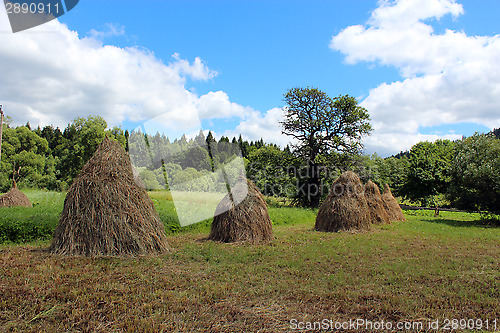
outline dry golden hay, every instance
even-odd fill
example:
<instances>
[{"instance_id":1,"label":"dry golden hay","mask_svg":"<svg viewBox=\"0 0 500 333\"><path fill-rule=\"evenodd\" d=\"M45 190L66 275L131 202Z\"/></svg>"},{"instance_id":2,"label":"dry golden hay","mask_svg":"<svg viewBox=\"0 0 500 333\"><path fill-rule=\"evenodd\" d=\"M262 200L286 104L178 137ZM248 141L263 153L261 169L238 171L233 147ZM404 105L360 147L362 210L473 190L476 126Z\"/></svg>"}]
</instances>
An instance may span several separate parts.
<instances>
[{"instance_id":1,"label":"dry golden hay","mask_svg":"<svg viewBox=\"0 0 500 333\"><path fill-rule=\"evenodd\" d=\"M129 156L118 142L105 138L92 157L83 168L80 174L74 181L67 193L62 214L54 234L54 238L50 250L56 254L95 256L108 255L132 255L157 254L169 251L163 224L159 217L147 192L135 183Z\"/></svg>"},{"instance_id":2,"label":"dry golden hay","mask_svg":"<svg viewBox=\"0 0 500 333\"><path fill-rule=\"evenodd\" d=\"M12 189L8 192L0 196L0 207L32 207L32 204L26 195L20 191L17 187L16 183L14 183L14 185Z\"/></svg>"},{"instance_id":3,"label":"dry golden hay","mask_svg":"<svg viewBox=\"0 0 500 333\"><path fill-rule=\"evenodd\" d=\"M358 176L350 170L344 173L333 183L331 191L319 209L316 219L315 230L320 231L333 232L342 231L362 231L370 229L370 218L369 209L364 194L364 189Z\"/></svg>"},{"instance_id":4,"label":"dry golden hay","mask_svg":"<svg viewBox=\"0 0 500 333\"><path fill-rule=\"evenodd\" d=\"M211 228L211 232L208 238L210 240L224 242L241 242L258 243L267 242L273 239L272 227L272 223L269 216L266 203L263 196L257 187L250 181L245 178L240 176L238 182L217 206Z\"/></svg>"},{"instance_id":5,"label":"dry golden hay","mask_svg":"<svg viewBox=\"0 0 500 333\"><path fill-rule=\"evenodd\" d=\"M384 189L384 193L382 194L382 198L384 205L385 210L388 214L390 221L406 221L406 219L397 201L392 194L388 184L385 184Z\"/></svg>"},{"instance_id":6,"label":"dry golden hay","mask_svg":"<svg viewBox=\"0 0 500 333\"><path fill-rule=\"evenodd\" d=\"M366 200L370 211L371 221L374 224L386 224L390 223L390 219L388 214L385 209L381 194L378 186L370 180L365 184L364 191Z\"/></svg>"}]
</instances>

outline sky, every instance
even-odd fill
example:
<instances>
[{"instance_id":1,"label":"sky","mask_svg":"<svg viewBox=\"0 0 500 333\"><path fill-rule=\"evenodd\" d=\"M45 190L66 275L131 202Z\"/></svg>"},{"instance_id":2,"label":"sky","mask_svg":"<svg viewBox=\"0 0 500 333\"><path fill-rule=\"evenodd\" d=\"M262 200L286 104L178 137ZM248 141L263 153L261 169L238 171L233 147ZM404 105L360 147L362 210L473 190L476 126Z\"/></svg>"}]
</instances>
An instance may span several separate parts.
<instances>
[{"instance_id":1,"label":"sky","mask_svg":"<svg viewBox=\"0 0 500 333\"><path fill-rule=\"evenodd\" d=\"M54 125L64 129L74 118L101 114L111 126L132 129L139 125L148 132L161 131L172 137L185 133L193 137L200 129L221 135L276 143L283 147L290 142L290 138L282 134L279 122L283 119L283 96L287 90L296 87L316 87L333 97L347 94L355 97L368 110L374 131L363 139L366 154L376 153L384 157L406 150L419 141L442 139L455 139L500 127L500 25L497 18L500 0L380 0L240 0L144 0L140 2L125 0L81 0L74 9L53 21L22 32L12 33L5 9L0 8L0 104L16 126L30 122L31 126Z\"/></svg>"}]
</instances>

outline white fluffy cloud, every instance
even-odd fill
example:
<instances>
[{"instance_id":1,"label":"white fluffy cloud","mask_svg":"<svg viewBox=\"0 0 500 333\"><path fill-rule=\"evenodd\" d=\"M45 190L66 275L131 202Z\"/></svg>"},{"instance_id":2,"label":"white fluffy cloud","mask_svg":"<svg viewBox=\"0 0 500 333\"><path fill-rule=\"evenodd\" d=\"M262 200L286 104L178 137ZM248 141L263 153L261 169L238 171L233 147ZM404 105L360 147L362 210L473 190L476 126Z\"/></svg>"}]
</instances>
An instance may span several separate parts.
<instances>
[{"instance_id":1,"label":"white fluffy cloud","mask_svg":"<svg viewBox=\"0 0 500 333\"><path fill-rule=\"evenodd\" d=\"M262 138L266 142L270 142L275 143L283 147L290 143L290 137L281 134L281 127L280 123L283 119L283 110L280 108L274 108L269 110L263 115L258 112L253 112L247 115L246 119L243 121L233 130L225 132L224 135L231 137L241 134L244 139L255 141Z\"/></svg>"},{"instance_id":2,"label":"white fluffy cloud","mask_svg":"<svg viewBox=\"0 0 500 333\"><path fill-rule=\"evenodd\" d=\"M233 117L244 118L256 112L251 107L244 107L236 103L230 102L229 97L225 92L221 91L217 91L215 92L210 92L206 94L201 96L198 101L197 105L200 116L202 119L221 118L229 118Z\"/></svg>"},{"instance_id":3,"label":"white fluffy cloud","mask_svg":"<svg viewBox=\"0 0 500 333\"><path fill-rule=\"evenodd\" d=\"M186 88L186 80L209 80L217 74L209 69L199 57L191 63L174 53L170 63L165 64L150 51L137 47L123 48L103 44L99 39L107 34L122 34L124 27L108 26L109 31L101 33L95 31L83 38L63 24L56 20L25 32L0 34L0 74L0 99L7 114L11 116L16 124L29 122L43 126L49 124L64 127L74 118L97 114L102 115L110 125L118 125L127 120L137 122L155 118L168 128L189 131L200 127L199 114L211 118L226 117L232 114L241 115L246 108L230 102L225 92L218 91L200 97ZM10 31L6 14L0 13L0 31Z\"/></svg>"},{"instance_id":4,"label":"white fluffy cloud","mask_svg":"<svg viewBox=\"0 0 500 333\"><path fill-rule=\"evenodd\" d=\"M456 18L464 13L464 8L453 0L410 0L388 1L379 1L379 7L374 11L366 25L354 25L346 28L332 38L331 48L343 53L348 64L367 62L397 67L402 75L402 81L382 84L370 91L369 95L362 103L370 112L375 130L371 137L366 140L368 150L386 154L409 148L408 144L417 142L422 139L435 139L435 136L424 136L418 132L421 127L463 122L472 122L492 128L500 126L500 114L497 109L500 102L500 36L469 36L464 32L447 30L442 34L436 34L427 19L439 19L445 15L450 15Z\"/></svg>"}]
</instances>

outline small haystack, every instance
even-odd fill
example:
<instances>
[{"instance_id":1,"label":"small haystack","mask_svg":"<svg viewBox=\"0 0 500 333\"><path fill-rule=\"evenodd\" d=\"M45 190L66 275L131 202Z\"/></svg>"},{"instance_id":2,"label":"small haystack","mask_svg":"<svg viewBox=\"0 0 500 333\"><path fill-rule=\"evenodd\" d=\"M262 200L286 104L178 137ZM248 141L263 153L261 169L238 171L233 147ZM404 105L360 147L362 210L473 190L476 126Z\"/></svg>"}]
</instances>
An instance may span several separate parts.
<instances>
[{"instance_id":1,"label":"small haystack","mask_svg":"<svg viewBox=\"0 0 500 333\"><path fill-rule=\"evenodd\" d=\"M390 219L388 214L385 209L381 194L378 186L370 180L365 184L364 190L365 196L370 212L371 219L371 223L376 224L386 224L390 223Z\"/></svg>"},{"instance_id":2,"label":"small haystack","mask_svg":"<svg viewBox=\"0 0 500 333\"><path fill-rule=\"evenodd\" d=\"M267 242L273 239L272 227L272 223L269 216L266 203L263 196L257 187L243 176L240 177L237 183L218 205L215 212L210 234L208 237L209 240L225 242L243 242L258 243Z\"/></svg>"},{"instance_id":3,"label":"small haystack","mask_svg":"<svg viewBox=\"0 0 500 333\"><path fill-rule=\"evenodd\" d=\"M17 206L26 207L32 207L32 204L26 195L19 190L15 181L14 180L14 185L10 191L0 196L0 207L19 207Z\"/></svg>"},{"instance_id":4,"label":"small haystack","mask_svg":"<svg viewBox=\"0 0 500 333\"><path fill-rule=\"evenodd\" d=\"M334 232L343 230L348 231L361 231L370 229L370 215L368 205L365 198L362 184L358 176L351 171L347 171L340 176L333 184L330 193L321 206L318 212L316 219L315 230L319 231Z\"/></svg>"},{"instance_id":5,"label":"small haystack","mask_svg":"<svg viewBox=\"0 0 500 333\"><path fill-rule=\"evenodd\" d=\"M54 238L50 250L55 253L69 255L99 256L104 255L127 255L158 254L169 250L163 225L147 192L135 183L129 156L118 142L105 138L92 157L83 168L80 174L74 181L67 193L62 214L54 234Z\"/></svg>"},{"instance_id":6,"label":"small haystack","mask_svg":"<svg viewBox=\"0 0 500 333\"><path fill-rule=\"evenodd\" d=\"M382 199L384 204L384 207L389 216L391 222L392 221L406 221L406 219L397 201L392 194L388 184L385 184L384 191L382 195Z\"/></svg>"}]
</instances>

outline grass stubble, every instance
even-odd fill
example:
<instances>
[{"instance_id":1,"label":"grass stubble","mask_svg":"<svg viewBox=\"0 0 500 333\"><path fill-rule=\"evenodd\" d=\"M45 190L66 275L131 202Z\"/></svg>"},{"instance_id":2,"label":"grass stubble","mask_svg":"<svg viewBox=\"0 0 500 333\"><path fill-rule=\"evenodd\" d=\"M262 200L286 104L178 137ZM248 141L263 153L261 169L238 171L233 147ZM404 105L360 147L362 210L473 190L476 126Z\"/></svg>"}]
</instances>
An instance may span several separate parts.
<instances>
[{"instance_id":1,"label":"grass stubble","mask_svg":"<svg viewBox=\"0 0 500 333\"><path fill-rule=\"evenodd\" d=\"M96 258L56 256L43 250L50 244L46 241L33 244L0 245L0 332L269 332L290 331L290 320L315 322L326 319L338 322L361 318L373 321L419 321L453 319L500 320L500 234L499 229L480 224L476 215L457 213L442 213L439 218L430 217L432 212L406 213L408 221L373 227L373 231L365 233L326 233L313 231L315 211L303 209L270 207L269 212L274 224L274 241L265 245L229 244L199 240L207 236L209 228L205 225L168 235L168 240L175 252L157 257L137 257L128 259L113 257Z\"/></svg>"}]
</instances>

